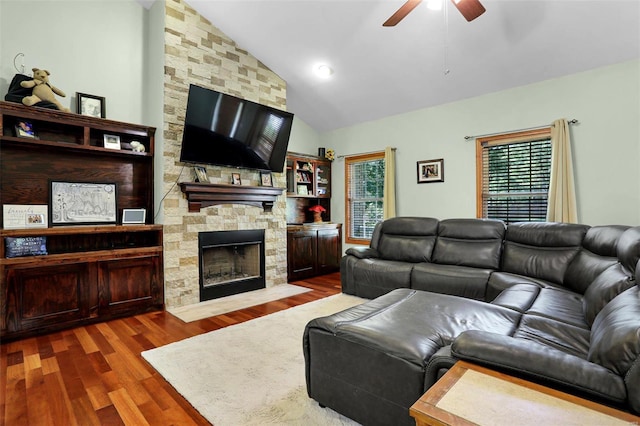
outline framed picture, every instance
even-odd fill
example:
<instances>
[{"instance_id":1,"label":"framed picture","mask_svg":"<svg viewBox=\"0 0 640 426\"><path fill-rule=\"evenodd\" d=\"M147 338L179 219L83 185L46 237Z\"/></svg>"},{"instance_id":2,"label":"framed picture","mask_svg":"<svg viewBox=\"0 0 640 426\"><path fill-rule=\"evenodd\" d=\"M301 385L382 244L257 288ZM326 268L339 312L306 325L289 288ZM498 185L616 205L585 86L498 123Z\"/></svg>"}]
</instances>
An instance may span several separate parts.
<instances>
[{"instance_id":1,"label":"framed picture","mask_svg":"<svg viewBox=\"0 0 640 426\"><path fill-rule=\"evenodd\" d=\"M4 229L44 228L48 227L48 205L19 205L3 204L3 225Z\"/></svg>"},{"instance_id":2,"label":"framed picture","mask_svg":"<svg viewBox=\"0 0 640 426\"><path fill-rule=\"evenodd\" d=\"M103 97L86 94L77 92L76 95L76 111L78 114L85 115L93 117L102 118L106 118L106 105L105 98Z\"/></svg>"},{"instance_id":3,"label":"framed picture","mask_svg":"<svg viewBox=\"0 0 640 426\"><path fill-rule=\"evenodd\" d=\"M260 172L261 181L261 185L264 186L272 187L273 185L271 172Z\"/></svg>"},{"instance_id":4,"label":"framed picture","mask_svg":"<svg viewBox=\"0 0 640 426\"><path fill-rule=\"evenodd\" d=\"M308 188L304 185L298 185L297 190L298 195L309 195L308 192Z\"/></svg>"},{"instance_id":5,"label":"framed picture","mask_svg":"<svg viewBox=\"0 0 640 426\"><path fill-rule=\"evenodd\" d=\"M235 185L241 185L241 178L239 173L232 173L232 184Z\"/></svg>"},{"instance_id":6,"label":"framed picture","mask_svg":"<svg viewBox=\"0 0 640 426\"><path fill-rule=\"evenodd\" d=\"M196 176L196 180L199 182L205 183L209 183L208 177L207 175L206 168L204 167L198 166L194 166L194 171Z\"/></svg>"},{"instance_id":7,"label":"framed picture","mask_svg":"<svg viewBox=\"0 0 640 426\"><path fill-rule=\"evenodd\" d=\"M435 160L417 161L417 183L421 183L444 182L444 159L433 159Z\"/></svg>"},{"instance_id":8,"label":"framed picture","mask_svg":"<svg viewBox=\"0 0 640 426\"><path fill-rule=\"evenodd\" d=\"M119 150L121 149L120 136L114 135L104 134L103 139L104 137L104 148L111 149Z\"/></svg>"},{"instance_id":9,"label":"framed picture","mask_svg":"<svg viewBox=\"0 0 640 426\"><path fill-rule=\"evenodd\" d=\"M137 224L144 224L146 217L146 209L140 208L142 209L123 209L122 218L122 225Z\"/></svg>"},{"instance_id":10,"label":"framed picture","mask_svg":"<svg viewBox=\"0 0 640 426\"><path fill-rule=\"evenodd\" d=\"M50 181L49 196L50 221L52 225L108 224L115 224L117 216L116 195L116 183L95 183Z\"/></svg>"},{"instance_id":11,"label":"framed picture","mask_svg":"<svg viewBox=\"0 0 640 426\"><path fill-rule=\"evenodd\" d=\"M15 136L19 137L35 139L39 139L37 135L32 122L24 120L20 120L16 124L14 128L15 132Z\"/></svg>"}]
</instances>

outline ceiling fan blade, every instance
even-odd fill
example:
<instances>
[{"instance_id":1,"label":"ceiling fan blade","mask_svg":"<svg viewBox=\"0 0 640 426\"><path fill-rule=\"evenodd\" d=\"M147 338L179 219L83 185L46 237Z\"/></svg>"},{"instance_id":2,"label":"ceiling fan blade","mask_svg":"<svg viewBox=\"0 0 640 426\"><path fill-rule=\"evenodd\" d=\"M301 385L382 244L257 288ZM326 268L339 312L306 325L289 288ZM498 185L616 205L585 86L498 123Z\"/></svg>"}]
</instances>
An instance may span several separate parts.
<instances>
[{"instance_id":1,"label":"ceiling fan blade","mask_svg":"<svg viewBox=\"0 0 640 426\"><path fill-rule=\"evenodd\" d=\"M472 21L484 13L486 10L479 0L451 0L454 5L458 9L468 22Z\"/></svg>"},{"instance_id":2,"label":"ceiling fan blade","mask_svg":"<svg viewBox=\"0 0 640 426\"><path fill-rule=\"evenodd\" d=\"M422 0L409 0L399 8L388 20L383 23L383 26L388 27L394 26L397 24L409 14L412 10L422 2Z\"/></svg>"}]
</instances>

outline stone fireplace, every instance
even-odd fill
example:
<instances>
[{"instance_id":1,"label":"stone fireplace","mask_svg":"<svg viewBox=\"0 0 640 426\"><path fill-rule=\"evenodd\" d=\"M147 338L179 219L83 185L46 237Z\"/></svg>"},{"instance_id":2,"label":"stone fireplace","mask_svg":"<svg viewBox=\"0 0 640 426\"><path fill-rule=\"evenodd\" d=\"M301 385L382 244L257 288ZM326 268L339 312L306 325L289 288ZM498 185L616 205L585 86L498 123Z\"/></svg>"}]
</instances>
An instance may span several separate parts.
<instances>
[{"instance_id":1,"label":"stone fireplace","mask_svg":"<svg viewBox=\"0 0 640 426\"><path fill-rule=\"evenodd\" d=\"M263 104L286 110L286 83L272 71L229 38L182 0L167 0L165 4L164 55L164 127L156 151L162 153L162 164L157 167L163 174L162 187L155 190L156 196L162 199L158 221L164 225L164 254L165 306L169 308L198 303L200 299L200 267L198 241L200 232L259 230L264 232L264 277L266 289L287 282L286 215L286 195L281 192L269 206L240 204L233 200L214 205L202 203L197 209L177 183L194 182L195 177L192 166L179 162L189 83L231 94ZM211 184L230 185L232 173L241 173L242 188L261 185L260 173L256 170L237 169L207 166L207 174ZM272 173L273 187L286 188L286 178L283 173Z\"/></svg>"},{"instance_id":2,"label":"stone fireplace","mask_svg":"<svg viewBox=\"0 0 640 426\"><path fill-rule=\"evenodd\" d=\"M264 259L265 255L264 238L264 230L243 230L239 231L225 231L199 232L199 245L200 301L203 301L259 289L266 287Z\"/></svg>"}]
</instances>

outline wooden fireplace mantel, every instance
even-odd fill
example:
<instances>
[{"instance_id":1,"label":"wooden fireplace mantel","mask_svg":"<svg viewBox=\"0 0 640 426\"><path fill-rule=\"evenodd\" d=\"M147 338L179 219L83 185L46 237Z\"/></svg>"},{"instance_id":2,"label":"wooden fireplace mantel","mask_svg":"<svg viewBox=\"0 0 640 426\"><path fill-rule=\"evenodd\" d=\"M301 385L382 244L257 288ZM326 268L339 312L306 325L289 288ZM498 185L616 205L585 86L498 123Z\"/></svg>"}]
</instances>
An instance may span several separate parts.
<instances>
[{"instance_id":1,"label":"wooden fireplace mantel","mask_svg":"<svg viewBox=\"0 0 640 426\"><path fill-rule=\"evenodd\" d=\"M263 208L267 212L271 211L277 196L281 195L285 188L258 186L232 185L190 182L181 182L179 184L183 193L185 193L188 201L188 212L197 212L204 208L215 205L224 204L245 204Z\"/></svg>"}]
</instances>

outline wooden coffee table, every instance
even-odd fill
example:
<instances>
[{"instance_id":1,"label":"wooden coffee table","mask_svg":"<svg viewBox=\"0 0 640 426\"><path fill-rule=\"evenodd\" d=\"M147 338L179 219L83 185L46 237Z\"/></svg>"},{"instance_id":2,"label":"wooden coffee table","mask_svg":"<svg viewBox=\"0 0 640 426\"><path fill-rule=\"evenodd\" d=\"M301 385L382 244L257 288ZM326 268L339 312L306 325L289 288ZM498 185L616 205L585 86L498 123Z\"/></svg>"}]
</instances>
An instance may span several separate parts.
<instances>
[{"instance_id":1,"label":"wooden coffee table","mask_svg":"<svg viewBox=\"0 0 640 426\"><path fill-rule=\"evenodd\" d=\"M537 426L553 424L560 425L619 425L640 424L640 417L546 387L469 363L459 361L411 407L410 414L416 421L416 426L431 425L454 425L459 426L476 425Z\"/></svg>"}]
</instances>

